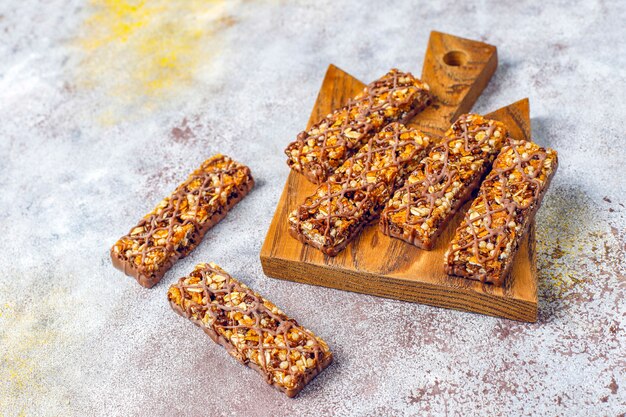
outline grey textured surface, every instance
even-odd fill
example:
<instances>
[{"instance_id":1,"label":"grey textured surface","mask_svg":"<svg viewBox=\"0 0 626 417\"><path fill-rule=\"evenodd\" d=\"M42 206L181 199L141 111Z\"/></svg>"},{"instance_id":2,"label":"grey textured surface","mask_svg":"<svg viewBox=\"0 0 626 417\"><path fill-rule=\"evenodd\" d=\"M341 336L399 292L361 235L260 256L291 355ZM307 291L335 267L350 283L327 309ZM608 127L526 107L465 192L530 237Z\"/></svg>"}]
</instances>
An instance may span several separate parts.
<instances>
[{"instance_id":1,"label":"grey textured surface","mask_svg":"<svg viewBox=\"0 0 626 417\"><path fill-rule=\"evenodd\" d=\"M166 1L138 2L96 0L92 1L3 1L0 5L0 225L3 234L0 264L0 416L31 415L433 415L624 415L626 394L626 203L625 192L626 3L621 1L539 2L480 1L474 5L454 2L312 2ZM327 65L333 63L367 82L394 66L419 73L430 29L486 41L497 46L501 65L474 110L485 113L526 96L530 97L534 140L560 151L561 166L537 219L540 322L528 324L274 280L263 276L258 254L288 172L281 150L305 124ZM280 306L329 342L337 361L293 401L268 387L254 372L235 363L201 331L172 312L166 301L166 288L200 261L214 261ZM204 159L218 151L250 165L259 184L188 258L178 263L158 286L148 291L110 266L108 248Z\"/></svg>"}]
</instances>

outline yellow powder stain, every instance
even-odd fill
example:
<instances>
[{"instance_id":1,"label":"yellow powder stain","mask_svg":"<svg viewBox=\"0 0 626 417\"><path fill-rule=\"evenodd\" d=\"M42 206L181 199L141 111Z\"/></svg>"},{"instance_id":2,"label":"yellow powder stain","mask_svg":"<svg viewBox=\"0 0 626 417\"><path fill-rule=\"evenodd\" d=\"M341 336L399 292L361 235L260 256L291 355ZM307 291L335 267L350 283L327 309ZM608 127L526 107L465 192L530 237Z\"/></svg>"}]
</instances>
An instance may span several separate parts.
<instances>
[{"instance_id":1,"label":"yellow powder stain","mask_svg":"<svg viewBox=\"0 0 626 417\"><path fill-rule=\"evenodd\" d=\"M538 236L536 249L540 256L538 265L540 278L539 285L540 294L548 301L561 300L581 294L586 286L590 285L597 278L605 274L613 275L618 273L619 259L623 257L616 237L601 229L599 225L577 219L573 221L559 213L555 215L544 216L544 225L536 230ZM585 209L579 209L581 218L585 218L589 215Z\"/></svg>"},{"instance_id":2,"label":"yellow powder stain","mask_svg":"<svg viewBox=\"0 0 626 417\"><path fill-rule=\"evenodd\" d=\"M119 117L127 117L132 113L155 109L166 103L168 99L192 85L197 75L204 76L212 71L212 59L221 47L217 34L223 29L234 24L230 11L238 1L230 0L153 0L149 1L117 0L91 0L93 12L85 21L79 43L84 55L79 71L77 85L104 92L108 106L99 109L99 120L105 124L115 123Z\"/></svg>"},{"instance_id":3,"label":"yellow powder stain","mask_svg":"<svg viewBox=\"0 0 626 417\"><path fill-rule=\"evenodd\" d=\"M540 265L542 278L539 283L540 289L546 298L550 299L562 299L581 285L585 283L584 274L579 265L573 266L571 257L580 255L580 247L581 241L576 242L572 239L557 239L551 242L542 239L537 241L537 251L546 255L543 265Z\"/></svg>"},{"instance_id":4,"label":"yellow powder stain","mask_svg":"<svg viewBox=\"0 0 626 417\"><path fill-rule=\"evenodd\" d=\"M36 312L7 303L0 306L0 409L16 415L25 415L25 409L40 401L47 389L43 382L46 372L40 362L45 359L47 350L53 348L61 340L57 332L47 328L45 314L55 310L57 303L56 298L64 295L56 292L49 298L44 298L38 306L41 310Z\"/></svg>"}]
</instances>

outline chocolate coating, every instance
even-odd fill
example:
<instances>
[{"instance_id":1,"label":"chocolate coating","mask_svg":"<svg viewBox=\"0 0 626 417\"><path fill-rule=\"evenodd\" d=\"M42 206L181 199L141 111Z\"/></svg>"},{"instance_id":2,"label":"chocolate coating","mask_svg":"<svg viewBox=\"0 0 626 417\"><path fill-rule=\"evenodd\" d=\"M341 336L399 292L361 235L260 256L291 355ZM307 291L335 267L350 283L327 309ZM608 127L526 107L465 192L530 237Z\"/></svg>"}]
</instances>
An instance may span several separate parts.
<instances>
[{"instance_id":1,"label":"chocolate coating","mask_svg":"<svg viewBox=\"0 0 626 417\"><path fill-rule=\"evenodd\" d=\"M189 319L201 328L215 342L223 346L232 357L255 370L265 378L266 382L292 398L310 381L332 362L333 356L325 342L284 313L273 304L231 276L215 264L198 264L189 277L183 277L168 290L168 298L173 309L180 315Z\"/></svg>"},{"instance_id":2,"label":"chocolate coating","mask_svg":"<svg viewBox=\"0 0 626 417\"><path fill-rule=\"evenodd\" d=\"M513 259L522 238L527 231L538 209L558 166L557 152L551 149L543 148L531 142L511 140L509 145L504 147L494 162L493 168L481 186L477 197L466 214L463 221L457 229L445 257L445 270L449 274L499 285L503 284L513 263Z\"/></svg>"},{"instance_id":3,"label":"chocolate coating","mask_svg":"<svg viewBox=\"0 0 626 417\"><path fill-rule=\"evenodd\" d=\"M366 86L363 91L342 107L329 114L309 129L300 133L294 142L290 143L285 150L290 168L303 174L311 182L319 184L326 180L343 162L368 141L387 124L394 122L406 123L430 103L431 97L428 85L416 78L412 74L393 69L382 77Z\"/></svg>"},{"instance_id":4,"label":"chocolate coating","mask_svg":"<svg viewBox=\"0 0 626 417\"><path fill-rule=\"evenodd\" d=\"M113 265L128 275L134 277L143 286L149 288L157 284L176 261L190 253L201 241L207 231L225 217L229 210L249 192L254 184L249 168L232 160L226 156L218 154L207 160L153 210L147 215L126 235L119 239L111 249L111 257Z\"/></svg>"}]
</instances>

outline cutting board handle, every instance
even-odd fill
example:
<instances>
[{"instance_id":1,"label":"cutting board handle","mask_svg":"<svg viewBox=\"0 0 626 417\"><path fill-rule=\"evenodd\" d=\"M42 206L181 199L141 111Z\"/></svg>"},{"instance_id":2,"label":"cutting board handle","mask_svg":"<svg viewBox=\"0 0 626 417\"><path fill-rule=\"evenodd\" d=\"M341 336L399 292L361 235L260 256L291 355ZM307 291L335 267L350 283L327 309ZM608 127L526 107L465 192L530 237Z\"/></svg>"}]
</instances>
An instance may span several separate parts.
<instances>
[{"instance_id":1,"label":"cutting board handle","mask_svg":"<svg viewBox=\"0 0 626 417\"><path fill-rule=\"evenodd\" d=\"M433 103L415 118L412 124L428 134L442 135L459 115L469 112L479 96L485 88L497 68L497 47L482 42L466 39L432 30L430 35L422 70L422 80L429 84L434 97Z\"/></svg>"}]
</instances>

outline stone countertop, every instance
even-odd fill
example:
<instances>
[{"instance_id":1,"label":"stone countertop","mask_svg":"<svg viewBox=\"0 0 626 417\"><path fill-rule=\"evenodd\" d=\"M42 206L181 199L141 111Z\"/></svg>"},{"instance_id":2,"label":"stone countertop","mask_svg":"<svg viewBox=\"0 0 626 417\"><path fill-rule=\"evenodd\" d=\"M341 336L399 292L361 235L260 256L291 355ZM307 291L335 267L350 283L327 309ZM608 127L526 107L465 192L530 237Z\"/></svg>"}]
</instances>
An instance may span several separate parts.
<instances>
[{"instance_id":1,"label":"stone countertop","mask_svg":"<svg viewBox=\"0 0 626 417\"><path fill-rule=\"evenodd\" d=\"M16 0L0 3L0 226L4 235L0 258L0 415L208 415L215 416L342 415L493 415L624 415L626 411L626 163L625 103L626 91L626 3L616 1L542 2L484 1L475 5L453 2L345 2L229 1ZM288 172L282 150L305 124L327 66L332 62L366 82L397 66L419 75L430 29L486 41L498 47L500 67L473 110L484 113L529 96L534 140L559 150L561 165L537 218L540 321L529 324L270 279L263 275L258 254ZM273 390L253 371L239 365L191 323L174 314L166 302L166 287L202 261L214 261L261 293L328 341L337 361L293 400ZM110 266L109 247L203 160L219 151L250 165L258 183L256 189L153 289L145 289Z\"/></svg>"}]
</instances>

